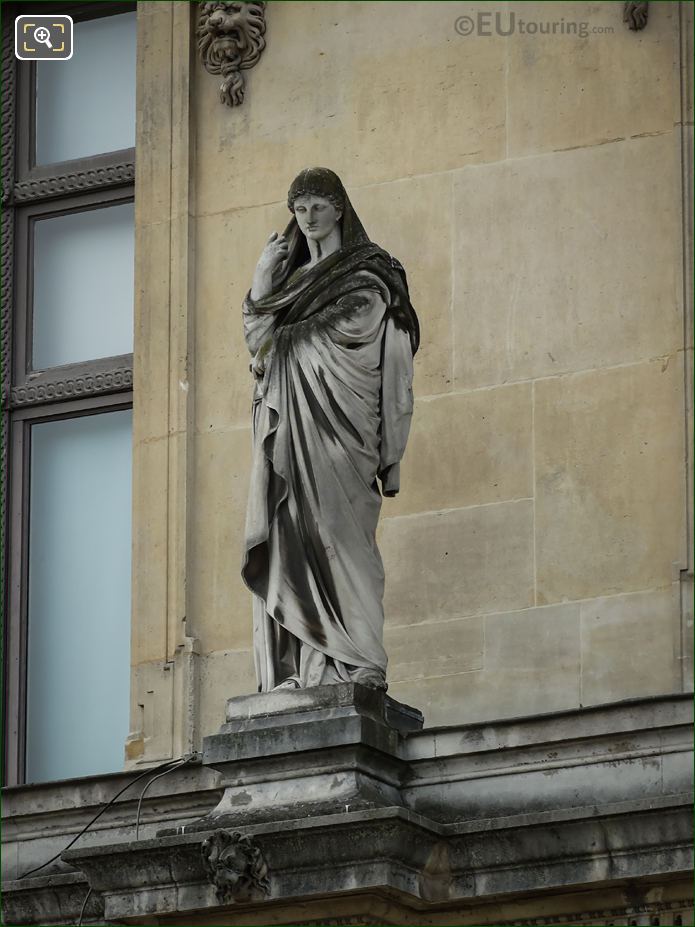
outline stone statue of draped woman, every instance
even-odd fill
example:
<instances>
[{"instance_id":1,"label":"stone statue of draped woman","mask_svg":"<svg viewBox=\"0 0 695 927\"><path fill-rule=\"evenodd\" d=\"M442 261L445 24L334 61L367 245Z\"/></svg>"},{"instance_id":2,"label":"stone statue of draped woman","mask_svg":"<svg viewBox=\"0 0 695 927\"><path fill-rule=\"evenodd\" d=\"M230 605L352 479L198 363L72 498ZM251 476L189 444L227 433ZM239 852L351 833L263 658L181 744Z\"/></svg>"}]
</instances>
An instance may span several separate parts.
<instances>
[{"instance_id":1,"label":"stone statue of draped woman","mask_svg":"<svg viewBox=\"0 0 695 927\"><path fill-rule=\"evenodd\" d=\"M413 356L419 344L419 329L402 266L368 237L339 178L327 168L310 168L299 174L290 187L287 204L293 216L283 235L272 234L262 253L243 310L245 336L256 382L253 403L253 454L242 577L254 595L254 651L259 690L306 687L348 681L384 688L387 659L383 644L384 571L375 538L382 497L395 495L399 488L399 463L405 448L412 412Z\"/></svg>"}]
</instances>

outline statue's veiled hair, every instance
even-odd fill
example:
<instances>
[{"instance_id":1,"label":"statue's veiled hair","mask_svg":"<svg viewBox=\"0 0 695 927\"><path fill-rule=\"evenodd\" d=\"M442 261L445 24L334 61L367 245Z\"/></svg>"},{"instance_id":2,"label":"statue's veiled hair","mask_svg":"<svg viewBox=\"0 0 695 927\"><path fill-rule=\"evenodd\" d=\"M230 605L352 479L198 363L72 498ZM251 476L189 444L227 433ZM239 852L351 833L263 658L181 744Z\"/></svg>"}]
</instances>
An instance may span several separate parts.
<instances>
[{"instance_id":1,"label":"statue's veiled hair","mask_svg":"<svg viewBox=\"0 0 695 927\"><path fill-rule=\"evenodd\" d=\"M288 257L279 269L278 275L273 282L277 284L284 282L295 269L309 260L310 255L304 234L302 233L294 216L294 203L298 197L306 195L320 196L328 200L342 213L339 223L341 230L341 248L347 250L370 241L350 201L347 193L339 177L330 169L322 167L314 167L302 170L293 181L288 191L287 202L288 208L293 215L284 233L289 245Z\"/></svg>"},{"instance_id":2,"label":"statue's veiled hair","mask_svg":"<svg viewBox=\"0 0 695 927\"><path fill-rule=\"evenodd\" d=\"M294 202L299 196L312 195L324 197L332 203L342 214L340 221L342 237L342 247L347 248L370 240L350 201L346 191L339 177L329 169L321 167L306 168L294 179L288 192L288 207L294 214Z\"/></svg>"}]
</instances>

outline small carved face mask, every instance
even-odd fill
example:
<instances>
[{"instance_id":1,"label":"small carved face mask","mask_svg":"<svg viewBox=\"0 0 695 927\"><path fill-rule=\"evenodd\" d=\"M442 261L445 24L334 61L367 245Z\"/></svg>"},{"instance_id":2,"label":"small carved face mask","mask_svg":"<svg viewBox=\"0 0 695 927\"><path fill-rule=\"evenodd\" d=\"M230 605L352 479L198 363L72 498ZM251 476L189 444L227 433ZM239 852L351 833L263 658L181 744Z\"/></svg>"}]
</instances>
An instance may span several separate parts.
<instances>
[{"instance_id":1,"label":"small carved face mask","mask_svg":"<svg viewBox=\"0 0 695 927\"><path fill-rule=\"evenodd\" d=\"M340 219L342 214L327 198L312 194L298 196L293 203L293 211L300 229L305 237L318 241L322 240L331 233Z\"/></svg>"}]
</instances>

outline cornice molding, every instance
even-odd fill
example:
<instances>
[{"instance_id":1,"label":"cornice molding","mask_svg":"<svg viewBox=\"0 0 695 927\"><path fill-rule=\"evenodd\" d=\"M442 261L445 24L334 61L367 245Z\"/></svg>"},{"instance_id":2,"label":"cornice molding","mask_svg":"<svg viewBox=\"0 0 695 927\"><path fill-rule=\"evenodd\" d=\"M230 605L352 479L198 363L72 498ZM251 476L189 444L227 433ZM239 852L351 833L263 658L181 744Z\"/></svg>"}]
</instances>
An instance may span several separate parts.
<instances>
[{"instance_id":1,"label":"cornice molding","mask_svg":"<svg viewBox=\"0 0 695 927\"><path fill-rule=\"evenodd\" d=\"M13 33L14 25L8 14L3 24L2 39L2 63L1 67L2 81L2 135L1 139L2 171L2 197L4 201L7 194L12 188L14 173L14 157L16 102L15 84L16 80L16 61L13 46Z\"/></svg>"},{"instance_id":2,"label":"cornice molding","mask_svg":"<svg viewBox=\"0 0 695 927\"><path fill-rule=\"evenodd\" d=\"M85 170L79 170L49 177L22 181L14 184L13 191L13 202L19 203L81 192L100 188L133 183L135 176L134 162L123 162L123 163Z\"/></svg>"},{"instance_id":3,"label":"cornice molding","mask_svg":"<svg viewBox=\"0 0 695 927\"><path fill-rule=\"evenodd\" d=\"M88 374L24 385L12 389L10 395L10 405L14 408L38 404L48 401L65 400L114 392L126 391L132 389L133 379L132 367L123 367L99 373Z\"/></svg>"}]
</instances>

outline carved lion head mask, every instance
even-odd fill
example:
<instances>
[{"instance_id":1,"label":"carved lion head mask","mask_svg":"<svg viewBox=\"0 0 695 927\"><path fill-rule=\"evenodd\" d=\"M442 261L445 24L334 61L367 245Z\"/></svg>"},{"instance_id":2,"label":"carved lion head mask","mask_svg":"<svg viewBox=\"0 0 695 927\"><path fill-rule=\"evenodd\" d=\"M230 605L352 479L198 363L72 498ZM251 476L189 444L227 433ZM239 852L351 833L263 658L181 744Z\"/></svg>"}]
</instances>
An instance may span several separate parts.
<instances>
[{"instance_id":1,"label":"carved lion head mask","mask_svg":"<svg viewBox=\"0 0 695 927\"><path fill-rule=\"evenodd\" d=\"M224 79L220 88L221 100L229 105L239 105L244 99L244 80L240 72L256 64L265 46L264 34L265 30L265 2L233 2L218 0L215 2L201 2L197 28L198 49L204 66L211 74L222 74Z\"/></svg>"}]
</instances>

